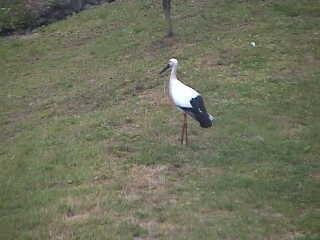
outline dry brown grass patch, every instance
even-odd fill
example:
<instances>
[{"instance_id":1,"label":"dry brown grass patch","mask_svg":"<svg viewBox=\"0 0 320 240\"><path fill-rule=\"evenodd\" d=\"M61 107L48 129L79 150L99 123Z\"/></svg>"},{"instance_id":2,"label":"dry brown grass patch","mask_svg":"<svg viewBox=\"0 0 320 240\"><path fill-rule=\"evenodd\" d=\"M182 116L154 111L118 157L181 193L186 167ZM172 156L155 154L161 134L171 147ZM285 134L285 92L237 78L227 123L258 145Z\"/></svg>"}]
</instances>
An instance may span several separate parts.
<instances>
[{"instance_id":1,"label":"dry brown grass patch","mask_svg":"<svg viewBox=\"0 0 320 240\"><path fill-rule=\"evenodd\" d=\"M298 138L303 131L304 131L305 128L306 127L301 124L297 122L293 119L289 117L285 116L276 116L274 119L278 124L281 130L280 129L280 134L284 137L291 139L296 138Z\"/></svg>"},{"instance_id":2,"label":"dry brown grass patch","mask_svg":"<svg viewBox=\"0 0 320 240\"><path fill-rule=\"evenodd\" d=\"M93 200L93 196L86 196L82 198L78 198L68 197L67 198L62 200L62 203L67 206L68 206L64 215L63 216L64 221L68 223L81 222L87 221L89 218L101 214L102 211L100 206L99 201L97 202Z\"/></svg>"},{"instance_id":3,"label":"dry brown grass patch","mask_svg":"<svg viewBox=\"0 0 320 240\"><path fill-rule=\"evenodd\" d=\"M167 106L172 104L168 96L168 90L163 88L159 88L155 89L147 90L141 93L139 96L140 101L141 101L148 104L148 105L157 106Z\"/></svg>"},{"instance_id":4,"label":"dry brown grass patch","mask_svg":"<svg viewBox=\"0 0 320 240\"><path fill-rule=\"evenodd\" d=\"M165 165L147 166L141 165L135 165L129 170L128 183L124 187L122 192L124 196L127 200L135 200L139 199L144 195L149 192L155 192L163 191L166 183L166 172L169 168Z\"/></svg>"},{"instance_id":5,"label":"dry brown grass patch","mask_svg":"<svg viewBox=\"0 0 320 240\"><path fill-rule=\"evenodd\" d=\"M320 181L320 172L316 172L311 175L314 180L319 181Z\"/></svg>"},{"instance_id":6,"label":"dry brown grass patch","mask_svg":"<svg viewBox=\"0 0 320 240\"><path fill-rule=\"evenodd\" d=\"M213 68L218 66L222 66L221 62L219 60L219 56L216 54L205 54L200 58L199 57L198 62L196 62L197 66L202 67L207 69L208 68Z\"/></svg>"}]
</instances>

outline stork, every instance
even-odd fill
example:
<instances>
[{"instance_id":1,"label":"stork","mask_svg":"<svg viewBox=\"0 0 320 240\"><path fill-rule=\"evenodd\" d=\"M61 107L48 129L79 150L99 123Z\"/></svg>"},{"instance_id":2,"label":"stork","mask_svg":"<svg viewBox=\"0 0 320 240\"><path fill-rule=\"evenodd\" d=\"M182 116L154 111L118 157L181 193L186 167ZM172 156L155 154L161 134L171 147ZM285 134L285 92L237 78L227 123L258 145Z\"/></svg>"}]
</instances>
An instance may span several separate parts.
<instances>
[{"instance_id":1,"label":"stork","mask_svg":"<svg viewBox=\"0 0 320 240\"><path fill-rule=\"evenodd\" d=\"M202 96L195 90L179 81L176 76L177 71L178 63L177 59L171 58L166 66L161 70L160 75L169 69L171 69L169 84L169 95L171 99L175 105L183 114L183 122L181 136L181 144L183 144L185 138L185 143L188 144L187 123L187 115L191 116L194 119L199 122L202 128L210 128L212 125L215 118L207 112Z\"/></svg>"}]
</instances>

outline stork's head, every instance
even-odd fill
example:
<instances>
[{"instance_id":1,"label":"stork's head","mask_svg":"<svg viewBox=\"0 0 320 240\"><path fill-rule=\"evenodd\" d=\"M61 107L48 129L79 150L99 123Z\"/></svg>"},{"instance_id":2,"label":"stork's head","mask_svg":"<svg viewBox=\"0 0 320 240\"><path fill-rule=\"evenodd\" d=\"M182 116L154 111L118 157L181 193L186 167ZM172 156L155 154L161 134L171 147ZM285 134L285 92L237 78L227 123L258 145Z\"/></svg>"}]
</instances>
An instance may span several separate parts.
<instances>
[{"instance_id":1,"label":"stork's head","mask_svg":"<svg viewBox=\"0 0 320 240\"><path fill-rule=\"evenodd\" d=\"M173 67L175 67L179 64L178 63L177 59L173 58L171 58L166 66L161 70L160 74L164 73L165 71Z\"/></svg>"},{"instance_id":2,"label":"stork's head","mask_svg":"<svg viewBox=\"0 0 320 240\"><path fill-rule=\"evenodd\" d=\"M171 68L172 67L178 64L178 63L177 59L173 58L171 58L168 63L168 66L169 64Z\"/></svg>"}]
</instances>

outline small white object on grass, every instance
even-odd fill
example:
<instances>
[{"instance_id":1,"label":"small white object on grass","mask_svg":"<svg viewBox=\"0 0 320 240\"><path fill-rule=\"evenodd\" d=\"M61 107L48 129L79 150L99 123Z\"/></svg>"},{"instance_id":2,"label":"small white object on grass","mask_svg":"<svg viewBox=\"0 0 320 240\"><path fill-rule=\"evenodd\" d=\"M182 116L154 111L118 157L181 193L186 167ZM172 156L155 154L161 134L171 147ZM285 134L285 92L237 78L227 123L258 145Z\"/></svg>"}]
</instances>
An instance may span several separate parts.
<instances>
[{"instance_id":1,"label":"small white object on grass","mask_svg":"<svg viewBox=\"0 0 320 240\"><path fill-rule=\"evenodd\" d=\"M253 40L251 43L250 41L250 45L253 47L257 46L256 45L256 44Z\"/></svg>"}]
</instances>

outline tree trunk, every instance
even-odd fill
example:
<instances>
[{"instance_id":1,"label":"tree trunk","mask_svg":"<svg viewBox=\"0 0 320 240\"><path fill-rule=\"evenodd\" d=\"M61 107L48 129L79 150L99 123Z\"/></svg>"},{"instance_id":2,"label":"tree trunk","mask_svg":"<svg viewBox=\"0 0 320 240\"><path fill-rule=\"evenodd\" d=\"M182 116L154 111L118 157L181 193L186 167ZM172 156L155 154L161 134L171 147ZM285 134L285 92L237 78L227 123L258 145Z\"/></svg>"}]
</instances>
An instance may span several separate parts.
<instances>
[{"instance_id":1,"label":"tree trunk","mask_svg":"<svg viewBox=\"0 0 320 240\"><path fill-rule=\"evenodd\" d=\"M167 36L169 37L173 36L172 22L171 17L171 0L163 0L162 3L163 8L165 16L165 18L168 24Z\"/></svg>"}]
</instances>

